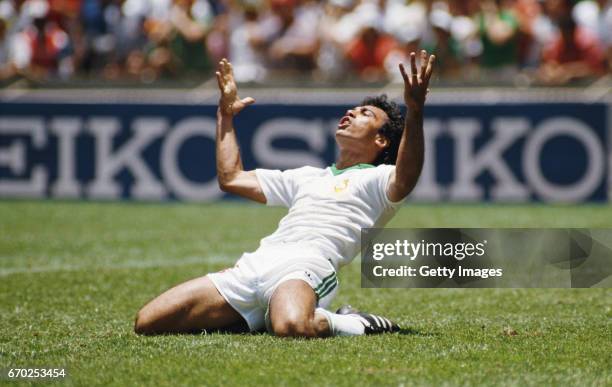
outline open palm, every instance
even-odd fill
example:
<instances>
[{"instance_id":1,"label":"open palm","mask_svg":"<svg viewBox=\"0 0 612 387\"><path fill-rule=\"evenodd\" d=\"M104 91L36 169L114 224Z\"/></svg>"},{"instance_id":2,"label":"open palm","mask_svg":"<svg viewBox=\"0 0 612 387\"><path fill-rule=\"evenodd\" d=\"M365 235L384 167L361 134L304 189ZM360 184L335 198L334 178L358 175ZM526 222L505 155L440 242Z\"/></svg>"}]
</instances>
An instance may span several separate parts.
<instances>
[{"instance_id":1,"label":"open palm","mask_svg":"<svg viewBox=\"0 0 612 387\"><path fill-rule=\"evenodd\" d=\"M403 64L399 64L400 71L404 81L404 98L406 105L410 108L418 108L423 107L429 88L429 83L433 70L433 64L435 59L434 55L428 55L426 51L422 49L421 54L421 66L420 70L417 69L416 58L416 52L411 52L410 57L411 73L409 76L406 72Z\"/></svg>"},{"instance_id":2,"label":"open palm","mask_svg":"<svg viewBox=\"0 0 612 387\"><path fill-rule=\"evenodd\" d=\"M252 104L256 101L253 98L249 97L242 99L238 98L238 92L236 83L234 79L232 65L228 60L224 58L219 63L218 71L215 73L217 78L219 89L221 93L220 102L220 107L223 114L233 116L237 114L247 106Z\"/></svg>"}]
</instances>

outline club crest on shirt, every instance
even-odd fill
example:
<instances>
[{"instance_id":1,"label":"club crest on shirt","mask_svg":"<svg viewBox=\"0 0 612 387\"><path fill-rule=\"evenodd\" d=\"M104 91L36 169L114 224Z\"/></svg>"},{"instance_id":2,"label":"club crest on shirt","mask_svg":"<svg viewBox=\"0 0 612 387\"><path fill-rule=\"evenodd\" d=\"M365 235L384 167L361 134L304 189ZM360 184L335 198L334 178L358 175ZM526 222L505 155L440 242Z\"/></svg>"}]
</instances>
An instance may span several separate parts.
<instances>
[{"instance_id":1,"label":"club crest on shirt","mask_svg":"<svg viewBox=\"0 0 612 387\"><path fill-rule=\"evenodd\" d=\"M343 179L342 183L334 185L334 191L337 193L343 192L347 187L348 189L349 179Z\"/></svg>"}]
</instances>

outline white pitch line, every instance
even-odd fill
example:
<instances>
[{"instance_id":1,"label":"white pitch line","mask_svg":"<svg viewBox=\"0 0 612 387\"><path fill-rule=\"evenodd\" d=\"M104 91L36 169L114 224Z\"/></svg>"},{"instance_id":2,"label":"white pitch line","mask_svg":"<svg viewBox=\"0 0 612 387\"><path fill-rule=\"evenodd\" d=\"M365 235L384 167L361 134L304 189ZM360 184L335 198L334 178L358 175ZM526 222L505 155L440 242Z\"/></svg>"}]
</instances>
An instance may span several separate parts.
<instances>
[{"instance_id":1,"label":"white pitch line","mask_svg":"<svg viewBox=\"0 0 612 387\"><path fill-rule=\"evenodd\" d=\"M6 277L14 274L27 273L40 273L69 271L116 269L128 269L132 268L136 269L162 267L171 267L198 264L206 265L207 264L216 264L220 263L225 264L232 265L237 261L239 257L219 256L213 256L211 257L188 257L183 259L169 260L127 260L118 264L104 265L64 265L42 266L27 268L0 268L0 277Z\"/></svg>"}]
</instances>

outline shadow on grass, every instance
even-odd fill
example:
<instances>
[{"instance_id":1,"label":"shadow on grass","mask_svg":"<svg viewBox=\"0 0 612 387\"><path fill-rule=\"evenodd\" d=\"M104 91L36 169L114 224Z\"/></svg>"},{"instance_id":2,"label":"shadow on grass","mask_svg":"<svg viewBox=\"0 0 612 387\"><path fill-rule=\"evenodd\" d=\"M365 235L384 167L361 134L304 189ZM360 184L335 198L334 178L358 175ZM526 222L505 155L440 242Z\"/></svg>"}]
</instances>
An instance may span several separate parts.
<instances>
[{"instance_id":1,"label":"shadow on grass","mask_svg":"<svg viewBox=\"0 0 612 387\"><path fill-rule=\"evenodd\" d=\"M397 332L397 334L402 335L419 336L426 337L433 336L437 336L437 334L436 333L423 331L411 328L401 328L399 332Z\"/></svg>"},{"instance_id":2,"label":"shadow on grass","mask_svg":"<svg viewBox=\"0 0 612 387\"><path fill-rule=\"evenodd\" d=\"M245 335L252 336L271 335L265 328L255 331L250 331L242 325L238 325L223 329L217 329L197 330L186 332L169 332L159 333L143 334L143 336L157 336L162 335L162 336L185 335ZM412 328L401 328L396 334L400 335L419 336L424 337L437 336L437 333L423 331Z\"/></svg>"},{"instance_id":3,"label":"shadow on grass","mask_svg":"<svg viewBox=\"0 0 612 387\"><path fill-rule=\"evenodd\" d=\"M245 331L215 330L210 330L206 331L206 334L236 334L256 336L262 335L266 335L275 336L268 332L264 329L256 331L249 332ZM424 331L411 328L403 328L395 334L402 335L428 337L437 336L437 333ZM202 334L203 332L198 333Z\"/></svg>"}]
</instances>

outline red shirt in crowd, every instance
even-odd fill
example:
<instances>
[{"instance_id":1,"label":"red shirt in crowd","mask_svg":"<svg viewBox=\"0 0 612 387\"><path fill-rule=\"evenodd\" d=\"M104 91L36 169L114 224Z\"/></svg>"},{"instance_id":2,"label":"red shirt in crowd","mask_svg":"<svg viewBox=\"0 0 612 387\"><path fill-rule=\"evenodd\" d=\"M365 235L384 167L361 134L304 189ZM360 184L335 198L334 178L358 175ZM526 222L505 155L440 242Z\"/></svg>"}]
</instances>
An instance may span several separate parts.
<instances>
[{"instance_id":1,"label":"red shirt in crowd","mask_svg":"<svg viewBox=\"0 0 612 387\"><path fill-rule=\"evenodd\" d=\"M598 73L604 71L604 53L601 45L596 36L585 29L580 27L576 27L574 34L573 44L567 44L560 35L554 40L550 46L546 48L543 54L544 62L563 64L575 62L585 62L593 71Z\"/></svg>"},{"instance_id":2,"label":"red shirt in crowd","mask_svg":"<svg viewBox=\"0 0 612 387\"><path fill-rule=\"evenodd\" d=\"M59 56L60 52L68 45L68 37L66 33L54 23L49 23L44 29L44 31L41 36L36 28L32 26L25 31L25 33L30 45L32 55L30 64L36 66L49 70L53 70L57 69Z\"/></svg>"},{"instance_id":3,"label":"red shirt in crowd","mask_svg":"<svg viewBox=\"0 0 612 387\"><path fill-rule=\"evenodd\" d=\"M372 46L368 46L361 37L352 41L348 46L347 55L353 64L355 69L360 73L371 68L380 69L384 69L384 61L389 52L397 46L396 41L391 37L387 35L378 35L376 42Z\"/></svg>"}]
</instances>

